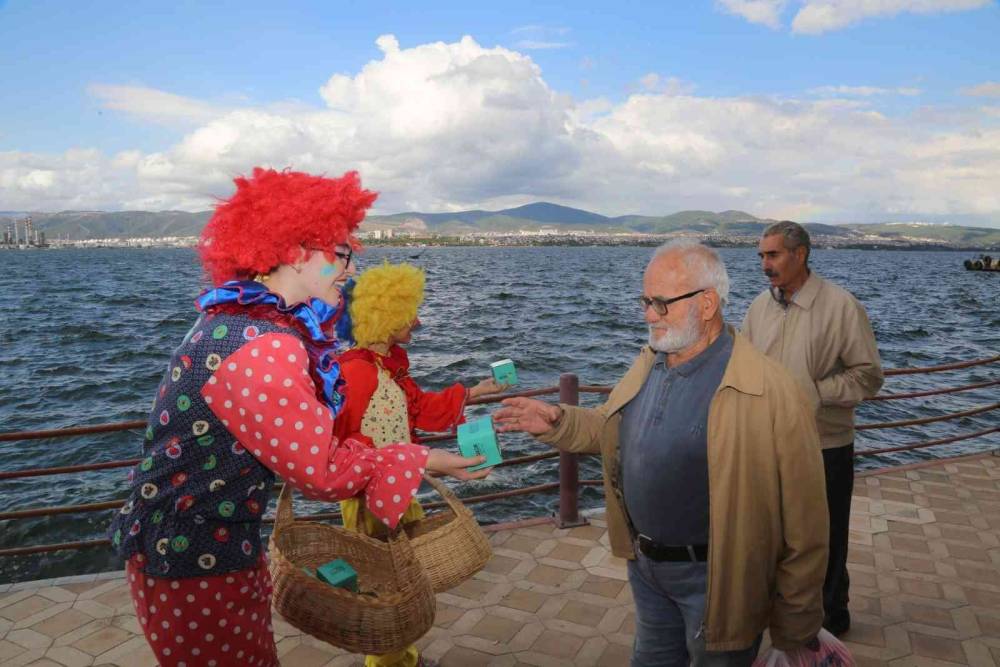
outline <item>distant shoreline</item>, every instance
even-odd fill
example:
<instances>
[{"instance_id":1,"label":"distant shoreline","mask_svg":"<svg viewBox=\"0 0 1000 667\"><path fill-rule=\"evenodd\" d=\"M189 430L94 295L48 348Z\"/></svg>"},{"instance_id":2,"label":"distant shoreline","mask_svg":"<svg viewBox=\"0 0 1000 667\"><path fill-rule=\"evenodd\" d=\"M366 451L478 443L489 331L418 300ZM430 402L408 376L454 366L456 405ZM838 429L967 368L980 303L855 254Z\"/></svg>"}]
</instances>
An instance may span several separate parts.
<instances>
[{"instance_id":1,"label":"distant shoreline","mask_svg":"<svg viewBox=\"0 0 1000 667\"><path fill-rule=\"evenodd\" d=\"M435 242L427 240L416 240L405 242L363 241L365 248L395 248L419 251L428 248L462 247L467 248L555 247L656 247L676 236L659 239L645 239L626 242L619 240L612 242L604 242L597 240L557 240L545 241L536 239L529 242L516 242L506 239L501 242L481 242L469 241ZM852 243L836 244L814 243L813 250L873 250L962 252L979 253L1000 252L1000 246L953 246L937 243L902 243ZM134 242L124 239L120 242L101 242L87 241L52 243L45 247L15 247L0 245L0 251L57 251L71 249L93 250L112 249L136 249L195 248L195 243L160 242L152 241ZM739 242L692 238L713 248L756 248L756 241Z\"/></svg>"}]
</instances>

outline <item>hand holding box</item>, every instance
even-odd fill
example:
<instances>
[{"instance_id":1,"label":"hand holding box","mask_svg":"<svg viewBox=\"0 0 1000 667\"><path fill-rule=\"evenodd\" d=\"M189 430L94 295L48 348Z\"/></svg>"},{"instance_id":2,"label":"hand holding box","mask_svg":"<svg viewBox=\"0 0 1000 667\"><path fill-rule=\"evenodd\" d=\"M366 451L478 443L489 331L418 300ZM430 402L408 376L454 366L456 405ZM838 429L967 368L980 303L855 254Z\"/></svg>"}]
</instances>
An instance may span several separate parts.
<instances>
[{"instance_id":1,"label":"hand holding box","mask_svg":"<svg viewBox=\"0 0 1000 667\"><path fill-rule=\"evenodd\" d=\"M510 359L504 359L491 364L491 369L494 380L500 384L511 386L518 384L518 378L514 362Z\"/></svg>"},{"instance_id":2,"label":"hand holding box","mask_svg":"<svg viewBox=\"0 0 1000 667\"><path fill-rule=\"evenodd\" d=\"M503 462L491 417L487 416L473 421L460 424L457 429L458 442L461 454L465 457L486 456L486 462L470 467L466 469L471 472L496 465Z\"/></svg>"}]
</instances>

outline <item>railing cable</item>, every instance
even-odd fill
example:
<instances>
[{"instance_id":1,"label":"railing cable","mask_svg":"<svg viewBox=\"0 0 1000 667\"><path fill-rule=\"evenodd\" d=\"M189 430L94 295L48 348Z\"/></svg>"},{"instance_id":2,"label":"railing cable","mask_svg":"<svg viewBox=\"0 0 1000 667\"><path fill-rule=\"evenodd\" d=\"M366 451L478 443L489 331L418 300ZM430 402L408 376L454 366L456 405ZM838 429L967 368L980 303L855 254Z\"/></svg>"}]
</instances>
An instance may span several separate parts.
<instances>
[{"instance_id":1,"label":"railing cable","mask_svg":"<svg viewBox=\"0 0 1000 667\"><path fill-rule=\"evenodd\" d=\"M969 385L939 389L905 393L889 394L880 394L876 396L864 399L867 402L906 399L945 394L955 393L988 387L1000 384L1000 379L995 379L990 381Z\"/></svg>"},{"instance_id":2,"label":"railing cable","mask_svg":"<svg viewBox=\"0 0 1000 667\"><path fill-rule=\"evenodd\" d=\"M904 375L911 374L940 372L959 369L988 364L1000 361L1000 354L992 357L963 362L959 362L928 367L900 368L885 369L882 373L886 376Z\"/></svg>"},{"instance_id":3,"label":"railing cable","mask_svg":"<svg viewBox=\"0 0 1000 667\"><path fill-rule=\"evenodd\" d=\"M989 405L981 406L968 410L960 412L931 417L880 423L863 424L855 426L855 430L863 430L892 428L930 423L974 415L989 411L1000 407L1000 401Z\"/></svg>"},{"instance_id":4,"label":"railing cable","mask_svg":"<svg viewBox=\"0 0 1000 667\"><path fill-rule=\"evenodd\" d=\"M991 428L979 431L966 433L955 436L917 443L893 447L878 449L855 451L855 456L870 456L895 452L912 450L946 444L958 441L979 437L1000 431L1000 426L996 426Z\"/></svg>"}]
</instances>

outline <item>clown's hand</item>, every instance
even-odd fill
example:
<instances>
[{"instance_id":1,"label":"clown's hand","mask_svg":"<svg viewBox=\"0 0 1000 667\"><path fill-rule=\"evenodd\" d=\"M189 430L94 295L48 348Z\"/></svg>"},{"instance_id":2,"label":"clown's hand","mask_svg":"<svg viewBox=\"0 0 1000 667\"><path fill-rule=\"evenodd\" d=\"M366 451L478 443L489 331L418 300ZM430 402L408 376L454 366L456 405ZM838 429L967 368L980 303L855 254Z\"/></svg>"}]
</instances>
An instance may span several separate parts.
<instances>
[{"instance_id":1,"label":"clown's hand","mask_svg":"<svg viewBox=\"0 0 1000 667\"><path fill-rule=\"evenodd\" d=\"M487 460L484 456L466 457L444 450L431 448L426 465L428 471L450 476L460 480L484 479L491 472L492 468L488 468L471 472L465 468L483 463Z\"/></svg>"},{"instance_id":2,"label":"clown's hand","mask_svg":"<svg viewBox=\"0 0 1000 667\"><path fill-rule=\"evenodd\" d=\"M494 379L484 379L469 389L469 397L470 399L485 395L501 393L507 389L509 385L497 383Z\"/></svg>"}]
</instances>

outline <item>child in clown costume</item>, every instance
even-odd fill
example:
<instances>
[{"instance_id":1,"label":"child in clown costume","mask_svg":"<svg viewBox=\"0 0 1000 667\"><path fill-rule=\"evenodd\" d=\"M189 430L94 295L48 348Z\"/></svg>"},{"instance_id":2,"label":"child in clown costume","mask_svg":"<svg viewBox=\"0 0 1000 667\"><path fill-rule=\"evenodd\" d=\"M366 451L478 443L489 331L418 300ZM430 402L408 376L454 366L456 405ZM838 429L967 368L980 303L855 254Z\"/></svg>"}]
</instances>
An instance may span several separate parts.
<instances>
[{"instance_id":1,"label":"child in clown costume","mask_svg":"<svg viewBox=\"0 0 1000 667\"><path fill-rule=\"evenodd\" d=\"M386 526L395 526L417 488L423 470L435 470L464 479L473 478L464 468L477 461L400 440L387 446L393 456L380 456L362 441L334 436L334 426L344 404L344 383L334 356L341 351L336 329L347 324L342 288L354 273L354 232L377 195L361 188L356 172L335 179L257 168L249 178L237 178L235 195L219 204L203 232L199 250L203 265L214 286L195 300L200 317L172 355L150 414L145 458L129 473L132 492L108 530L113 544L122 557L139 622L160 666L278 665L271 627L271 586L260 533L261 520L276 474L310 498L334 501L357 496Z\"/></svg>"},{"instance_id":2,"label":"child in clown costume","mask_svg":"<svg viewBox=\"0 0 1000 667\"><path fill-rule=\"evenodd\" d=\"M356 347L340 356L341 372L348 388L343 410L334 428L335 434L369 444L376 451L399 441L417 442L416 429L427 431L453 430L462 421L466 400L482 395L501 391L505 388L491 380L484 380L468 389L458 382L439 392L423 391L409 375L409 360L403 345L410 343L412 330L419 325L418 310L423 300L425 277L421 270L409 264L386 264L363 271L350 292L349 310ZM341 502L345 528L370 534L377 533L380 515L362 507L357 498ZM419 655L415 646L383 656L367 656L365 667L410 667L434 664ZM396 518L407 524L425 515L414 497Z\"/></svg>"}]
</instances>

